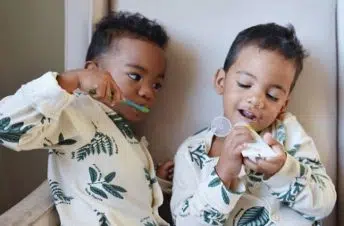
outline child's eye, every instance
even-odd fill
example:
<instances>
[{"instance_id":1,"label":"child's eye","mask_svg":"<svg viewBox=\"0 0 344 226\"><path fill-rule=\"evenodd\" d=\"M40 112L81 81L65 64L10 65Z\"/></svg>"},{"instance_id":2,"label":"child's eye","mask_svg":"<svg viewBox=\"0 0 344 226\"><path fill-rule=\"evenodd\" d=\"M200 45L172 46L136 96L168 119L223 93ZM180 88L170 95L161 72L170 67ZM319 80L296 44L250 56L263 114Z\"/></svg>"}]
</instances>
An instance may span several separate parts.
<instances>
[{"instance_id":1,"label":"child's eye","mask_svg":"<svg viewBox=\"0 0 344 226\"><path fill-rule=\"evenodd\" d=\"M153 84L153 88L156 90L160 90L162 88L162 84L158 83L154 83L156 84Z\"/></svg>"},{"instance_id":2,"label":"child's eye","mask_svg":"<svg viewBox=\"0 0 344 226\"><path fill-rule=\"evenodd\" d=\"M251 87L251 85L241 84L243 83L237 82L237 84L239 87L247 89Z\"/></svg>"},{"instance_id":3,"label":"child's eye","mask_svg":"<svg viewBox=\"0 0 344 226\"><path fill-rule=\"evenodd\" d=\"M128 73L128 77L132 79L132 80L139 81L142 79L142 76L138 74L130 73Z\"/></svg>"},{"instance_id":4,"label":"child's eye","mask_svg":"<svg viewBox=\"0 0 344 226\"><path fill-rule=\"evenodd\" d=\"M270 94L267 94L267 97L271 100L275 102L277 102L279 99L276 97Z\"/></svg>"}]
</instances>

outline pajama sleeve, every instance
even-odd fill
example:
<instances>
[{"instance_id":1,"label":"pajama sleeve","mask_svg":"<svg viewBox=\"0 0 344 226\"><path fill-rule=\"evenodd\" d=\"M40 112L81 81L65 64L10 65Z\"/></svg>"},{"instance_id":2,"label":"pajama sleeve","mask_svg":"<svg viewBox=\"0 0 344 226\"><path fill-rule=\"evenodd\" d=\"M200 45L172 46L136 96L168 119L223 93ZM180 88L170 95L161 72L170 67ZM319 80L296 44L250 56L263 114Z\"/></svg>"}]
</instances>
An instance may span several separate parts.
<instances>
[{"instance_id":1,"label":"pajama sleeve","mask_svg":"<svg viewBox=\"0 0 344 226\"><path fill-rule=\"evenodd\" d=\"M330 214L336 202L336 193L334 185L330 178L327 174L325 168L320 160L319 155L312 138L307 135L295 117L288 115L284 122L286 129L286 135L287 139L285 145L287 153L287 159L282 169L269 179L264 182L269 186L271 193L284 204L303 215L307 219L313 221L321 219Z\"/></svg>"},{"instance_id":2,"label":"pajama sleeve","mask_svg":"<svg viewBox=\"0 0 344 226\"><path fill-rule=\"evenodd\" d=\"M176 225L180 226L199 225L224 225L230 213L245 190L245 186L241 183L232 191L228 190L224 185L213 167L205 173L205 177L200 182L197 176L196 170L208 170L204 167L194 168L194 162L191 157L194 152L189 150L187 140L179 149L175 157L175 162L172 197L171 204L172 215ZM203 166L201 162L203 158L200 153L198 160L199 166Z\"/></svg>"},{"instance_id":3,"label":"pajama sleeve","mask_svg":"<svg viewBox=\"0 0 344 226\"><path fill-rule=\"evenodd\" d=\"M73 104L75 96L68 93L59 86L56 79L57 73L49 72L42 76L24 85L13 95L3 98L0 102L0 144L17 151L37 149L57 149L62 148L66 145L72 145L77 142L74 138L83 134L91 137L94 129L91 123L84 118Z\"/></svg>"}]
</instances>

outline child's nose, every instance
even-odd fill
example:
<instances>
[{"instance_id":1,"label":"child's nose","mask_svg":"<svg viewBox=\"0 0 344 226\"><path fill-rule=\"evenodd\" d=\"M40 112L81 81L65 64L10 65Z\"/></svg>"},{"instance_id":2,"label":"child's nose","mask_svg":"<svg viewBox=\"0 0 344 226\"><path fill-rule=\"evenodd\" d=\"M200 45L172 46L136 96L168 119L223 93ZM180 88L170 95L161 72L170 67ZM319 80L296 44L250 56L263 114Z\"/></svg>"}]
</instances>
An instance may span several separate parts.
<instances>
[{"instance_id":1,"label":"child's nose","mask_svg":"<svg viewBox=\"0 0 344 226\"><path fill-rule=\"evenodd\" d=\"M247 97L247 101L246 99L247 103L248 103L254 107L260 109L264 108L264 101L263 99L256 96L252 96L248 98Z\"/></svg>"},{"instance_id":2,"label":"child's nose","mask_svg":"<svg viewBox=\"0 0 344 226\"><path fill-rule=\"evenodd\" d=\"M155 95L152 87L146 86L148 85L144 85L140 87L138 95L142 97L148 101L152 101L154 99Z\"/></svg>"}]
</instances>

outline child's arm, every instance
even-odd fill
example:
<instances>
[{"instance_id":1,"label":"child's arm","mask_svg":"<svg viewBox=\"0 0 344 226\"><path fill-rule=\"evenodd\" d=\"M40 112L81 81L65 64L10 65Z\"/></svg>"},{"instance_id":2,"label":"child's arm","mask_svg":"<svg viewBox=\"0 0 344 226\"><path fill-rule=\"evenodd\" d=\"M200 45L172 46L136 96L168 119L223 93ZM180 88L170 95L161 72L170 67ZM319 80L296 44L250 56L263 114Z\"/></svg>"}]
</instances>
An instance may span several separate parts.
<instances>
[{"instance_id":1,"label":"child's arm","mask_svg":"<svg viewBox=\"0 0 344 226\"><path fill-rule=\"evenodd\" d=\"M81 109L75 103L75 96L69 93L60 86L56 78L58 74L53 72L49 72L42 76L22 86L14 95L6 97L0 101L0 143L10 148L18 151L23 150L28 150L46 148L52 148L57 149L65 145L72 145L77 142L74 138L81 135L91 138L94 134L94 127L91 122L84 117ZM67 83L76 88L78 87L79 81L76 79L77 83ZM73 76L67 78L69 79L73 77Z\"/></svg>"},{"instance_id":2,"label":"child's arm","mask_svg":"<svg viewBox=\"0 0 344 226\"><path fill-rule=\"evenodd\" d=\"M317 150L313 141L305 132L294 116L289 116L285 121L287 140L286 146L290 148L287 152L287 158L283 166L278 172L265 182L271 188L271 193L283 203L287 205L301 214L306 218L313 221L324 218L331 213L336 201L336 193L335 188L332 182L320 160Z\"/></svg>"},{"instance_id":3,"label":"child's arm","mask_svg":"<svg viewBox=\"0 0 344 226\"><path fill-rule=\"evenodd\" d=\"M73 138L76 133L74 120L78 117L72 112L62 114L65 110L73 101L76 98L62 89L58 84L56 80L57 73L52 72L48 72L41 77L30 82L22 86L14 95L6 97L0 101L0 128L1 132L0 139L0 143L12 149L19 151L24 150L39 149L54 146L58 143L59 137L63 140L69 140L75 143ZM71 126L68 130L66 126L69 122Z\"/></svg>"},{"instance_id":4,"label":"child's arm","mask_svg":"<svg viewBox=\"0 0 344 226\"><path fill-rule=\"evenodd\" d=\"M184 226L195 225L224 225L227 219L229 214L236 204L245 188L243 187L237 188L233 186L233 191L228 190L222 182L220 178L215 171L214 167L207 168L200 162L209 157L204 153L198 153L198 160L200 165L203 165L202 169L195 167L195 158L193 162L188 147L189 145L186 141L179 149L175 157L175 163L173 183L173 188L171 206L172 214L176 225ZM197 170L204 171L205 175L201 181L200 181L196 172Z\"/></svg>"}]
</instances>

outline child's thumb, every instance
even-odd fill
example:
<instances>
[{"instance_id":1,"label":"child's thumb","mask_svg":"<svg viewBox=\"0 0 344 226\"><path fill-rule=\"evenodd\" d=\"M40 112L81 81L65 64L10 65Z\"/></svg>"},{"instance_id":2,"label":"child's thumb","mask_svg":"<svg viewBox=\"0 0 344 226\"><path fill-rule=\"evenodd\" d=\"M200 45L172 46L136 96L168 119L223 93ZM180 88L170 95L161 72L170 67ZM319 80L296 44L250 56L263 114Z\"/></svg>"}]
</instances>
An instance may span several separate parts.
<instances>
[{"instance_id":1,"label":"child's thumb","mask_svg":"<svg viewBox=\"0 0 344 226\"><path fill-rule=\"evenodd\" d=\"M265 133L263 137L264 142L266 142L269 146L273 146L274 145L279 144L278 141L276 141L273 137L271 133Z\"/></svg>"}]
</instances>

